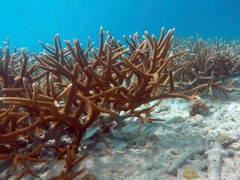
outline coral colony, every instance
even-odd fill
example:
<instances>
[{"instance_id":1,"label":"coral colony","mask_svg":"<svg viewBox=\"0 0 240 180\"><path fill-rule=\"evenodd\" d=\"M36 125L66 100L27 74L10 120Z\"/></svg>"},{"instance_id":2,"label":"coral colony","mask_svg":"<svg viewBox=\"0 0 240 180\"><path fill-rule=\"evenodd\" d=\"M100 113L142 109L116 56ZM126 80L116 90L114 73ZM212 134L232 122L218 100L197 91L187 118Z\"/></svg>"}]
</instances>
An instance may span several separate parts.
<instances>
[{"instance_id":1,"label":"coral colony","mask_svg":"<svg viewBox=\"0 0 240 180\"><path fill-rule=\"evenodd\" d=\"M88 139L97 131L91 127L108 125L113 121L119 124L128 117L136 117L143 123L151 123L152 120L143 115L148 114L160 103L163 98L182 98L190 100L199 95L219 97L222 91L226 96L231 89L233 83L229 78L240 73L239 48L239 42L230 42L226 47L220 40L204 41L197 37L196 41L192 38L188 39L178 38L173 41L173 35L174 29L167 32L162 28L159 38L146 32L142 39L137 33L128 39L124 36L126 47L120 41L116 41L110 33L106 33L100 28L99 48L95 48L89 40L85 51L76 38L73 43L65 41L65 49L61 43L59 35L54 36L54 46L40 42L44 50L41 54L29 53L25 48L10 54L8 44L0 52L1 61L0 66L0 107L0 160L12 161L12 173L21 165L24 169L15 179L20 179L27 174L35 177L39 177L35 169L29 166L29 162L34 163L47 162L47 152L55 152L54 158L65 159L65 166L62 173L51 179L72 179L82 173L84 169L74 171L73 167L85 158L90 152L81 151L82 139ZM63 141L66 137L70 141Z\"/></svg>"}]
</instances>

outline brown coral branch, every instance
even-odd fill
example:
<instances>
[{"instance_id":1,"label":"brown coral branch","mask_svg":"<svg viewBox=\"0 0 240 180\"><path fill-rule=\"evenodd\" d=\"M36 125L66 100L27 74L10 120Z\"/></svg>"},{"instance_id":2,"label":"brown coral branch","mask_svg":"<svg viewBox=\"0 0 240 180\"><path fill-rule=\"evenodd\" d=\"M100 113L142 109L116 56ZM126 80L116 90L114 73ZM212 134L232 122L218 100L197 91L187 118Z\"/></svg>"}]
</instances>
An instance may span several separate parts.
<instances>
[{"instance_id":1,"label":"brown coral branch","mask_svg":"<svg viewBox=\"0 0 240 180\"><path fill-rule=\"evenodd\" d=\"M37 121L31 125L25 128L19 129L21 130L17 130L13 132L12 132L2 135L3 138L8 138L15 137L19 135L24 134L31 130L36 128L37 127L43 122L44 118L43 119L43 114L41 114Z\"/></svg>"}]
</instances>

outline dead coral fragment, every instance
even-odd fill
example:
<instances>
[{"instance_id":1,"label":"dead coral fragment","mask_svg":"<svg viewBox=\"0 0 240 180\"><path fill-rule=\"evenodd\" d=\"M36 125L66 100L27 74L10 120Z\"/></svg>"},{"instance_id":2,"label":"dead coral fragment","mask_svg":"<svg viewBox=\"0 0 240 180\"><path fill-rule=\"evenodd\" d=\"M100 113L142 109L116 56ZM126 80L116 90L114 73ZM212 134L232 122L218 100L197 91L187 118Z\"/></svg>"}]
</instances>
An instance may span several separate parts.
<instances>
[{"instance_id":1,"label":"dead coral fragment","mask_svg":"<svg viewBox=\"0 0 240 180\"><path fill-rule=\"evenodd\" d=\"M189 110L189 114L192 116L194 116L198 114L206 116L204 115L207 115L209 112L209 107L205 104L199 99L197 98L198 99L194 99L191 101L190 102L188 110Z\"/></svg>"},{"instance_id":2,"label":"dead coral fragment","mask_svg":"<svg viewBox=\"0 0 240 180\"><path fill-rule=\"evenodd\" d=\"M168 168L167 173L171 175L175 175L173 176L177 175L177 171L180 167L184 165L187 160L193 157L198 154L201 154L206 150L202 147L198 147L194 149L193 149L190 151L185 153L180 157Z\"/></svg>"},{"instance_id":3,"label":"dead coral fragment","mask_svg":"<svg viewBox=\"0 0 240 180\"><path fill-rule=\"evenodd\" d=\"M223 159L223 155L222 150L223 152L223 148L219 143L215 143L212 148L213 149L208 150L207 155L208 153L208 159L209 163L208 168L208 177L211 177L211 179L221 179L221 175Z\"/></svg>"}]
</instances>

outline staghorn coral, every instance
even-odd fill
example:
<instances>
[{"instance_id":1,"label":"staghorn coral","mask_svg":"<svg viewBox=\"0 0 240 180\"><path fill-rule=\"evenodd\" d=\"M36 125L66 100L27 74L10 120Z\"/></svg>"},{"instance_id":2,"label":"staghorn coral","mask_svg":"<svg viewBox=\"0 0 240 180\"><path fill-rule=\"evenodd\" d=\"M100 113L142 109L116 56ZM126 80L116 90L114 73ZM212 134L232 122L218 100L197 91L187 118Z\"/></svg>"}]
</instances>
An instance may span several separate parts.
<instances>
[{"instance_id":1,"label":"staghorn coral","mask_svg":"<svg viewBox=\"0 0 240 180\"><path fill-rule=\"evenodd\" d=\"M186 89L205 84L207 85L204 91L202 91L202 94L206 94L212 97L220 98L219 92L222 91L227 98L227 91L231 91L235 89L232 88L233 80L230 79L234 76L239 75L240 66L239 55L239 43L236 41L229 41L228 45L227 42L222 42L221 40L215 39L215 41L209 39L204 41L197 36L196 43L193 38L185 39L181 38L174 43L173 44L172 50L175 51L185 48L189 49L189 52L180 57L177 58L178 65L177 68L181 67L175 74L176 79L178 82L179 89Z\"/></svg>"},{"instance_id":2,"label":"staghorn coral","mask_svg":"<svg viewBox=\"0 0 240 180\"><path fill-rule=\"evenodd\" d=\"M65 40L66 48L62 48L59 35L54 36L54 46L40 42L45 51L38 55L33 53L31 57L25 50L10 55L8 46L6 46L0 67L1 84L0 100L3 104L0 114L0 151L0 160L13 160L13 173L18 163L22 164L25 170L18 178L22 177L27 173L35 177L39 176L27 165L26 161L37 162L45 161L42 154L54 150L58 157L66 160L65 171L52 179L70 179L82 173L83 169L77 172L73 172L72 168L83 159L77 156L83 134L94 124L98 122L100 116L118 116L123 111L127 117L132 116L138 117L142 122L152 122L141 115L150 112L159 102L140 110L139 107L153 101L171 97L177 97L191 99L189 95L201 87L182 93L175 93L173 70L174 66L173 61L175 57L185 54L185 50L172 54L168 54L168 50L171 44L174 30L169 30L165 36L163 28L159 39L146 32L142 42L137 33L128 40L125 36L124 38L129 48L125 48L120 42L116 42L109 32L104 41L104 32L101 27L99 48L95 50L89 40L85 52L78 40L74 40L73 45ZM65 136L69 138L69 143L63 140ZM102 118L106 120L112 118Z\"/></svg>"}]
</instances>

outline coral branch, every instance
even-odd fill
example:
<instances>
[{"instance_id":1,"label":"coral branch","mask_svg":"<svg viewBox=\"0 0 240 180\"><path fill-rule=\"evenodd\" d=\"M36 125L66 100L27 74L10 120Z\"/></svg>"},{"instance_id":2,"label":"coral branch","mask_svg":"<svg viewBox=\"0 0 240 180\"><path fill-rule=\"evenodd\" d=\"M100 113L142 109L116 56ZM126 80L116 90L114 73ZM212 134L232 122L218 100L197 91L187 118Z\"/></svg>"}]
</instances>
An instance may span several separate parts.
<instances>
[{"instance_id":1,"label":"coral branch","mask_svg":"<svg viewBox=\"0 0 240 180\"><path fill-rule=\"evenodd\" d=\"M186 154L184 154L179 158L177 159L175 163L170 166L167 171L167 173L172 175L176 175L177 173L178 168L179 168L190 158L196 155L196 154L200 154L204 152L206 150L203 147L201 148L197 148L185 153Z\"/></svg>"},{"instance_id":2,"label":"coral branch","mask_svg":"<svg viewBox=\"0 0 240 180\"><path fill-rule=\"evenodd\" d=\"M209 172L208 175L209 178L212 179L220 180L221 178L221 173L223 157L223 152L222 154L223 149L221 145L216 143L213 147L213 148L208 151L208 158L209 162L208 171Z\"/></svg>"}]
</instances>

